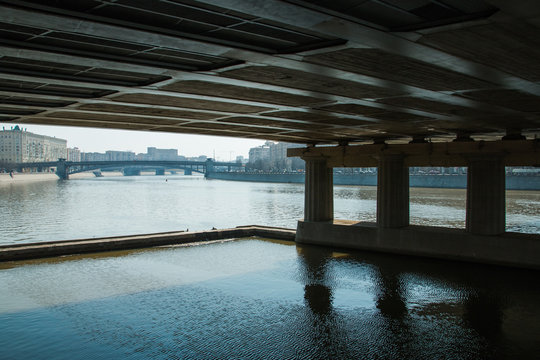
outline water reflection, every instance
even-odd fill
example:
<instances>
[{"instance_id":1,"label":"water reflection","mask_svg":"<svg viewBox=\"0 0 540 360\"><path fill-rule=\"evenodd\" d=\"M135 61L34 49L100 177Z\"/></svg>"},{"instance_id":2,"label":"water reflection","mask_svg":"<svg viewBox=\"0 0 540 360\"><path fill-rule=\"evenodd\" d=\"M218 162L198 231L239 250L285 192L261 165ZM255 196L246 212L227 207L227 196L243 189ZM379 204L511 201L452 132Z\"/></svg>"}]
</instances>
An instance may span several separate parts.
<instances>
[{"instance_id":1,"label":"water reflection","mask_svg":"<svg viewBox=\"0 0 540 360\"><path fill-rule=\"evenodd\" d=\"M382 315L389 319L403 320L407 314L407 309L405 301L404 289L404 285L399 277L399 273L393 266L383 266L386 264L381 264L382 266L377 267L375 271L376 283L376 291L377 297L376 306L380 311Z\"/></svg>"},{"instance_id":2,"label":"water reflection","mask_svg":"<svg viewBox=\"0 0 540 360\"><path fill-rule=\"evenodd\" d=\"M0 358L21 358L209 359L280 358L311 359L533 359L540 350L538 339L540 332L540 289L537 272L362 252L339 252L335 249L256 239L177 248L162 248L64 258L60 261L40 260L11 264L0 269Z\"/></svg>"},{"instance_id":3,"label":"water reflection","mask_svg":"<svg viewBox=\"0 0 540 360\"><path fill-rule=\"evenodd\" d=\"M320 359L331 359L354 358L353 353L349 347L347 332L344 326L343 320L333 306L332 280L328 278L327 265L332 259L332 252L328 249L316 247L305 247L297 246L297 250L300 265L299 270L304 283L304 301L309 313L305 316L309 321L311 328L308 332L311 336L310 342L314 353L309 357Z\"/></svg>"},{"instance_id":4,"label":"water reflection","mask_svg":"<svg viewBox=\"0 0 540 360\"><path fill-rule=\"evenodd\" d=\"M503 319L505 307L503 303L500 295L494 292L488 292L482 289L481 291L468 293L464 303L464 308L463 319L465 323L469 328L473 329L481 336L493 346L501 342Z\"/></svg>"},{"instance_id":5,"label":"water reflection","mask_svg":"<svg viewBox=\"0 0 540 360\"><path fill-rule=\"evenodd\" d=\"M332 250L319 247L302 245L297 247L300 263L300 277L304 285L304 301L311 318L310 328L311 342L322 358L354 358L359 356L359 351L368 358L507 359L535 357L535 351L540 351L540 343L536 340L540 332L540 312L532 302L540 300L540 287L535 280L536 273L531 271L421 259L413 259L381 254L357 253L342 254L338 258ZM372 308L363 309L352 303L347 304L356 310L352 313L337 305L345 303L340 297L338 289L350 280L345 280L351 273L352 268L358 277L359 271L369 278L372 287L368 290L360 282L356 282L356 291L365 292L370 291L375 301ZM362 343L369 344L372 350L365 349ZM376 356L367 356L375 350ZM516 329L519 323L522 329ZM360 326L360 333L355 326Z\"/></svg>"}]
</instances>

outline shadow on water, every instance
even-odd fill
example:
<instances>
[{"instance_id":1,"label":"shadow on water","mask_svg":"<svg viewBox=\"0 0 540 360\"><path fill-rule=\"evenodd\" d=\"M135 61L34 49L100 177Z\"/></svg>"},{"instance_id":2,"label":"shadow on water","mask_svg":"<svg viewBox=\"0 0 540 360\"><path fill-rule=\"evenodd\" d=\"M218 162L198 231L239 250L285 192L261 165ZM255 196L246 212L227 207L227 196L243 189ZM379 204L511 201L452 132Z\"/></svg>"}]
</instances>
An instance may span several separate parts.
<instances>
[{"instance_id":1,"label":"shadow on water","mask_svg":"<svg viewBox=\"0 0 540 360\"><path fill-rule=\"evenodd\" d=\"M537 358L540 347L540 313L537 308L540 297L540 287L537 281L538 272L500 267L358 252L337 255L331 249L315 246L297 245L297 252L299 256L301 277L304 284L304 301L311 318L311 343L317 349L315 358L355 358L361 354L367 358L438 359L492 359ZM360 333L352 329L348 323L343 311L336 306L335 288L339 287L340 277L338 268L344 265L349 267L362 268L369 273L374 303L371 315L362 314L364 319L371 317ZM363 348L362 342L370 345Z\"/></svg>"},{"instance_id":2,"label":"shadow on water","mask_svg":"<svg viewBox=\"0 0 540 360\"><path fill-rule=\"evenodd\" d=\"M308 312L306 318L310 320L311 331L307 331L311 336L310 343L314 353L309 357L322 359L337 358L353 358L353 352L348 348L347 334L339 315L333 308L333 298L331 281L327 277L328 274L327 267L332 258L332 253L328 249L313 247L302 247L298 246L297 250L300 260L301 267L300 272L305 284L304 287L304 301Z\"/></svg>"},{"instance_id":3,"label":"shadow on water","mask_svg":"<svg viewBox=\"0 0 540 360\"><path fill-rule=\"evenodd\" d=\"M198 246L161 248L28 261L5 267L0 272L0 358L22 358L212 359L534 359L540 351L540 291L538 272L365 252L347 252L337 249L250 238Z\"/></svg>"}]
</instances>

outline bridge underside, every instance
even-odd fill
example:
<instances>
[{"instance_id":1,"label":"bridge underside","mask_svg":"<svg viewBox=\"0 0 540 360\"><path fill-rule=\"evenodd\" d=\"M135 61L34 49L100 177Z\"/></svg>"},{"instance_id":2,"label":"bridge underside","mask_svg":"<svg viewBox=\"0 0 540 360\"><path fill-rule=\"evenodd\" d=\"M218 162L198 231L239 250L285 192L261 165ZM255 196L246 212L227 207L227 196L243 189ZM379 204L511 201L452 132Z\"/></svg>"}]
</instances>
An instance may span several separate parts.
<instances>
[{"instance_id":1,"label":"bridge underside","mask_svg":"<svg viewBox=\"0 0 540 360\"><path fill-rule=\"evenodd\" d=\"M540 3L536 1L478 0L344 0L322 1L290 0L226 0L86 1L0 0L0 122L9 122L108 128L253 138L307 144L311 146L289 154L307 159L305 224L333 221L330 169L336 166L379 166L378 227L385 230L408 226L408 191L407 166L440 165L469 167L467 233L482 236L498 236L504 233L504 181L500 179L505 165L540 165L537 136L540 128Z\"/></svg>"},{"instance_id":2,"label":"bridge underside","mask_svg":"<svg viewBox=\"0 0 540 360\"><path fill-rule=\"evenodd\" d=\"M93 0L87 1L1 0L0 8L0 121L229 136L304 143L329 144L343 142L402 141L429 138L433 141L448 141L457 137L491 140L507 135L534 137L540 127L540 42L537 35L540 22L540 4L533 1L480 0L356 1L310 1L160 0L149 2Z\"/></svg>"}]
</instances>

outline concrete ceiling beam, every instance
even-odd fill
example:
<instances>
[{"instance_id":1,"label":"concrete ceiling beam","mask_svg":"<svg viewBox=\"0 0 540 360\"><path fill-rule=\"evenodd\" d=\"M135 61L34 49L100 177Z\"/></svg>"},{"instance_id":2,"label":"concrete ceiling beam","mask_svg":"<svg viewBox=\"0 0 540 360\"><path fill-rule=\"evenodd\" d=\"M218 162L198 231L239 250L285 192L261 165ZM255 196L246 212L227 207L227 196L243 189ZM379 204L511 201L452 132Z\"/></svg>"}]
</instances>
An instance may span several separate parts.
<instances>
[{"instance_id":1,"label":"concrete ceiling beam","mask_svg":"<svg viewBox=\"0 0 540 360\"><path fill-rule=\"evenodd\" d=\"M287 150L287 157L325 157L330 167L377 167L378 157L388 155L399 155L404 156L406 166L467 166L469 157L475 155L502 155L505 166L540 166L540 142L536 140L501 140L497 141L487 141L428 143L392 144L381 144L350 146L337 146L293 148Z\"/></svg>"}]
</instances>

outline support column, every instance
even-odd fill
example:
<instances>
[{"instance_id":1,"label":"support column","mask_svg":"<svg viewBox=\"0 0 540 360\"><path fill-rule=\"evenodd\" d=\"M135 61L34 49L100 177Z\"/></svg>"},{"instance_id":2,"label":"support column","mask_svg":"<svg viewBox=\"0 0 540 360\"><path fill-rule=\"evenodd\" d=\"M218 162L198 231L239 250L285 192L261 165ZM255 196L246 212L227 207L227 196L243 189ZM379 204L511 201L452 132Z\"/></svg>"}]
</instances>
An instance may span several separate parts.
<instances>
[{"instance_id":1,"label":"support column","mask_svg":"<svg viewBox=\"0 0 540 360\"><path fill-rule=\"evenodd\" d=\"M495 235L505 233L505 168L502 159L502 155L490 155L488 156L472 156L468 158L467 185L466 227L467 231L474 234L489 235Z\"/></svg>"},{"instance_id":2,"label":"support column","mask_svg":"<svg viewBox=\"0 0 540 360\"><path fill-rule=\"evenodd\" d=\"M333 221L333 175L332 168L328 168L326 158L311 158L304 158L306 164L305 187L305 198L304 221L308 222L329 221Z\"/></svg>"},{"instance_id":3,"label":"support column","mask_svg":"<svg viewBox=\"0 0 540 360\"><path fill-rule=\"evenodd\" d=\"M69 178L69 170L67 165L66 164L66 160L64 159L58 159L57 167L56 170L56 174L60 179L64 180L68 180Z\"/></svg>"},{"instance_id":4,"label":"support column","mask_svg":"<svg viewBox=\"0 0 540 360\"><path fill-rule=\"evenodd\" d=\"M214 172L214 163L213 159L207 159L205 165L205 176L206 178L210 177L210 174Z\"/></svg>"},{"instance_id":5,"label":"support column","mask_svg":"<svg viewBox=\"0 0 540 360\"><path fill-rule=\"evenodd\" d=\"M377 223L380 228L397 228L409 225L409 177L408 168L404 163L404 156L400 155L384 155L379 158L377 185Z\"/></svg>"}]
</instances>

